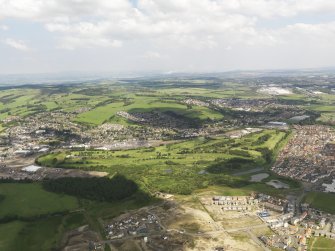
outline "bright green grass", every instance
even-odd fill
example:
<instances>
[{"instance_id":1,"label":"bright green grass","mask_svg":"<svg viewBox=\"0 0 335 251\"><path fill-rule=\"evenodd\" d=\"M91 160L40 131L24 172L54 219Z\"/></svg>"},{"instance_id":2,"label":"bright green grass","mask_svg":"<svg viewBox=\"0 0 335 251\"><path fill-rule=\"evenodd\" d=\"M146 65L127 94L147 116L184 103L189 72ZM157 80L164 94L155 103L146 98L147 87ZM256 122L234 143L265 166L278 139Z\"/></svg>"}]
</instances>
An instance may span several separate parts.
<instances>
[{"instance_id":1,"label":"bright green grass","mask_svg":"<svg viewBox=\"0 0 335 251\"><path fill-rule=\"evenodd\" d=\"M117 102L95 108L87 112L82 113L78 115L75 121L80 122L96 125L102 124L104 122L110 120L116 122L120 119L116 114L118 111L135 112L148 112L155 111L164 112L171 111L190 119L198 119L202 120L207 119L222 119L223 115L206 107L197 106L193 106L192 109L187 109L187 105L176 103L168 103L162 102L151 97L135 97L132 104L125 106L123 102Z\"/></svg>"},{"instance_id":2,"label":"bright green grass","mask_svg":"<svg viewBox=\"0 0 335 251\"><path fill-rule=\"evenodd\" d=\"M314 208L316 208L326 212L333 213L334 215L335 211L335 204L329 202L334 202L335 200L335 194L318 192L309 192L304 199L304 202L308 203Z\"/></svg>"},{"instance_id":3,"label":"bright green grass","mask_svg":"<svg viewBox=\"0 0 335 251\"><path fill-rule=\"evenodd\" d=\"M43 190L40 184L33 183L27 184L8 184L4 183L0 185L0 194L5 196L4 200L0 201L0 217L11 216L16 215L22 217L32 217L40 215L71 210L75 209L79 206L76 198L70 196L51 193Z\"/></svg>"}]
</instances>

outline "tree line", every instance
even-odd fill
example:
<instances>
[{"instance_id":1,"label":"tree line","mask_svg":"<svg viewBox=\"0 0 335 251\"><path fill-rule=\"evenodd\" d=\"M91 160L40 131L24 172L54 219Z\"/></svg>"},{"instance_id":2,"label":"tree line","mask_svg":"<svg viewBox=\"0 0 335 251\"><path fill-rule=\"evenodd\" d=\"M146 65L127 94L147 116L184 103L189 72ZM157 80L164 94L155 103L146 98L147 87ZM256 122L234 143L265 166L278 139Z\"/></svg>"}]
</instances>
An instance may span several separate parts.
<instances>
[{"instance_id":1,"label":"tree line","mask_svg":"<svg viewBox=\"0 0 335 251\"><path fill-rule=\"evenodd\" d=\"M44 180L42 184L44 189L51 192L67 194L83 198L92 200L105 201L114 201L121 200L128 197L132 195L138 191L138 185L134 182L125 178L125 177L121 175L117 175L112 178L102 177L84 178L74 177L76 178L68 177L60 178L56 179Z\"/></svg>"}]
</instances>

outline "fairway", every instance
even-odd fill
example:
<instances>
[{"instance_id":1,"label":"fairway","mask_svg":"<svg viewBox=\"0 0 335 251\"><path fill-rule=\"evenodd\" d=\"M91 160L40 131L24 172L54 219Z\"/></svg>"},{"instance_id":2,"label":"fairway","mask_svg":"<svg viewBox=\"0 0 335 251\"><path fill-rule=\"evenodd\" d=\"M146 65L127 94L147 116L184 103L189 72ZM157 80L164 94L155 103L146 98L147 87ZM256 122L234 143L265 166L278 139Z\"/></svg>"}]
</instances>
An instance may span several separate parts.
<instances>
[{"instance_id":1,"label":"fairway","mask_svg":"<svg viewBox=\"0 0 335 251\"><path fill-rule=\"evenodd\" d=\"M76 198L70 196L57 194L48 192L42 189L41 185L36 183L25 184L3 183L0 186L0 194L4 196L4 199L0 203L0 218L7 217L11 217L15 216L24 218L31 217L35 217L41 215L50 214L54 213L67 211L76 209L78 207L78 203Z\"/></svg>"}]
</instances>

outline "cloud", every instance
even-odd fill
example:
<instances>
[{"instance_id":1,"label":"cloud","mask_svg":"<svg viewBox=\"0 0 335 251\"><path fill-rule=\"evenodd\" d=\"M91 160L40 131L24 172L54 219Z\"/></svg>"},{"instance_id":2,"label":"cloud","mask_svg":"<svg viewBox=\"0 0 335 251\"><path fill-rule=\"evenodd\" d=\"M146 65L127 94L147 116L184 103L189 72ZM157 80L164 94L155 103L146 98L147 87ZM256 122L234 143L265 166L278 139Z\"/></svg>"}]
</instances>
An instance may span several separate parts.
<instances>
[{"instance_id":1,"label":"cloud","mask_svg":"<svg viewBox=\"0 0 335 251\"><path fill-rule=\"evenodd\" d=\"M124 59L124 64L128 66L126 59L130 61L136 57L136 66L145 67L140 61L159 61L168 64L176 64L176 70L179 63L183 66L189 63L190 67L211 66L220 67L222 62L238 67L245 64L251 69L257 61L266 66L275 65L276 58L282 58L286 55L291 55L294 48L297 57L296 61L289 59L289 63L298 62L300 55L308 55L315 56L318 51L335 51L335 18L331 18L335 11L335 0L171 0L136 0L136 4L129 0L0 0L0 20L18 20L41 27L47 32L41 35L50 37L51 43L40 46L34 44L34 48L46 48L50 51L57 48L56 53L67 55L67 50L80 50L80 53L103 52L102 57L115 53L114 57L109 56L106 61L112 58ZM328 58L327 62L334 62L329 54L319 54ZM21 41L15 41L21 45L21 51L28 47ZM256 57L260 60L246 59L242 57ZM38 39L26 39L38 44ZM319 62L323 60L320 55ZM76 53L71 53L74 58ZM229 60L224 57L229 56Z\"/></svg>"},{"instance_id":2,"label":"cloud","mask_svg":"<svg viewBox=\"0 0 335 251\"><path fill-rule=\"evenodd\" d=\"M59 48L89 48L94 46L119 48L124 41L135 41L150 40L162 44L173 43L177 46L190 46L196 49L212 49L222 45L223 48L236 43L251 46L255 44L272 45L282 39L275 35L273 30L262 30L258 26L262 19L296 16L300 14L313 13L335 13L335 1L331 0L209 0L138 0L136 6L126 0L51 0L47 1L37 0L0 0L0 18L18 18L27 19L42 23L49 32L56 33L60 41Z\"/></svg>"},{"instance_id":3,"label":"cloud","mask_svg":"<svg viewBox=\"0 0 335 251\"><path fill-rule=\"evenodd\" d=\"M9 27L5 25L0 25L0 30L6 31L9 30Z\"/></svg>"},{"instance_id":4,"label":"cloud","mask_svg":"<svg viewBox=\"0 0 335 251\"><path fill-rule=\"evenodd\" d=\"M17 50L24 51L29 51L30 49L26 44L24 41L20 40L16 40L11 38L8 38L3 41L6 45L7 45Z\"/></svg>"},{"instance_id":5,"label":"cloud","mask_svg":"<svg viewBox=\"0 0 335 251\"><path fill-rule=\"evenodd\" d=\"M68 50L72 50L80 48L86 48L105 47L120 47L122 46L122 42L118 40L112 40L105 38L85 38L81 37L65 36L67 37L62 37L60 43L59 48L68 49Z\"/></svg>"}]
</instances>

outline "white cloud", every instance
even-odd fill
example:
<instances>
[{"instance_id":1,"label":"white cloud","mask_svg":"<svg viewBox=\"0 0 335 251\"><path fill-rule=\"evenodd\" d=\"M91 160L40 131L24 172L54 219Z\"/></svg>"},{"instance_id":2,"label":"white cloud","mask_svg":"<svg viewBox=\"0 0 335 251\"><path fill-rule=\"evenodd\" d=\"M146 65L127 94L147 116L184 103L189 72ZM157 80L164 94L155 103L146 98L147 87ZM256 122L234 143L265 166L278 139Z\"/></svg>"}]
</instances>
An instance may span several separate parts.
<instances>
[{"instance_id":1,"label":"white cloud","mask_svg":"<svg viewBox=\"0 0 335 251\"><path fill-rule=\"evenodd\" d=\"M162 58L162 55L160 53L153 51L147 51L144 55L143 57L149 59L158 59Z\"/></svg>"},{"instance_id":2,"label":"white cloud","mask_svg":"<svg viewBox=\"0 0 335 251\"><path fill-rule=\"evenodd\" d=\"M332 21L329 14L335 14L335 1L331 0L181 0L137 0L136 6L127 0L0 0L0 21L9 18L22 20L40 25L51 34L53 39L58 43L55 47L69 50L82 49L92 50L99 49L114 53L123 54L122 58L132 58L133 55L141 60L150 59L170 61L162 55L168 55L172 63L191 61L193 68L204 63L203 57L208 57L206 66L211 64L211 57L219 60L213 65L219 65L221 59L227 54L231 57L235 52L236 58L244 56L248 54L266 58L272 53L279 57L284 57L282 51L290 51L290 46L302 55L309 54L325 49L335 51L335 15ZM21 41L16 41L16 46L25 51L29 48ZM255 60L249 60L241 59L253 66ZM271 57L270 64L277 59ZM229 59L227 65L236 59ZM298 24L291 20L299 20Z\"/></svg>"},{"instance_id":3,"label":"white cloud","mask_svg":"<svg viewBox=\"0 0 335 251\"><path fill-rule=\"evenodd\" d=\"M295 16L301 13L330 13L335 12L335 1L331 0L211 0L139 0L136 7L126 0L51 0L47 1L41 0L0 0L0 18L23 18L41 22L47 30L58 34L61 42L60 47L68 48L100 46L105 47L118 47L124 40L160 39L183 46L190 45L195 49L204 48L211 49L217 47L224 41L224 48L232 43L239 43L249 45L259 44L270 45L277 43L279 39L272 35L273 31L261 30L256 26L262 18L267 18Z\"/></svg>"},{"instance_id":4,"label":"white cloud","mask_svg":"<svg viewBox=\"0 0 335 251\"><path fill-rule=\"evenodd\" d=\"M7 45L15 49L22 51L27 51L31 50L29 48L24 41L20 40L16 40L11 38L8 38L3 41L6 45Z\"/></svg>"},{"instance_id":5,"label":"white cloud","mask_svg":"<svg viewBox=\"0 0 335 251\"><path fill-rule=\"evenodd\" d=\"M112 40L105 38L87 38L70 36L66 36L61 38L59 48L67 49L72 50L79 48L84 48L105 47L120 47L122 46L122 42L118 40Z\"/></svg>"},{"instance_id":6,"label":"white cloud","mask_svg":"<svg viewBox=\"0 0 335 251\"><path fill-rule=\"evenodd\" d=\"M5 25L0 25L0 30L6 31L9 30L9 27Z\"/></svg>"}]
</instances>

